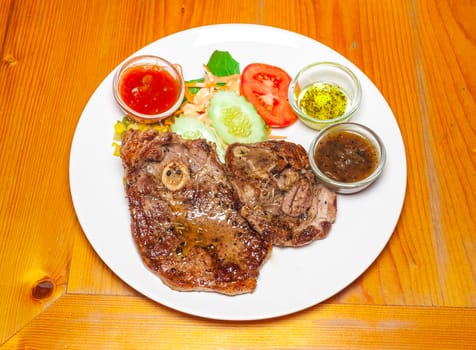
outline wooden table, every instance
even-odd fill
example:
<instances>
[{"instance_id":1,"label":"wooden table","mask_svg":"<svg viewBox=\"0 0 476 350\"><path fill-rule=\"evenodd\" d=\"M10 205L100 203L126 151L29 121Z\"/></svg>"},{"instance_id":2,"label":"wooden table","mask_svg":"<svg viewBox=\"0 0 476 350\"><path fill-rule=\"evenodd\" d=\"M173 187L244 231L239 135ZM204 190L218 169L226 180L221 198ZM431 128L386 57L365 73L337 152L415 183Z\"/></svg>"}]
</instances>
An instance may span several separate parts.
<instances>
[{"instance_id":1,"label":"wooden table","mask_svg":"<svg viewBox=\"0 0 476 350\"><path fill-rule=\"evenodd\" d=\"M476 344L476 110L476 3L470 0L454 1L432 0L410 1L351 0L181 1L65 1L1 0L0 11L1 64L0 74L0 342L5 349L202 348L284 349L335 348L393 348L470 349ZM149 300L127 286L110 271L92 249L78 223L70 196L68 177L69 154L72 137L86 102L107 74L125 58L148 43L184 29L215 23L249 23L269 25L301 33L328 45L352 61L375 83L389 103L401 129L407 153L408 177L406 198L399 222L388 245L367 272L337 295L319 305L292 315L263 321L231 322L209 320L183 314Z\"/></svg>"}]
</instances>

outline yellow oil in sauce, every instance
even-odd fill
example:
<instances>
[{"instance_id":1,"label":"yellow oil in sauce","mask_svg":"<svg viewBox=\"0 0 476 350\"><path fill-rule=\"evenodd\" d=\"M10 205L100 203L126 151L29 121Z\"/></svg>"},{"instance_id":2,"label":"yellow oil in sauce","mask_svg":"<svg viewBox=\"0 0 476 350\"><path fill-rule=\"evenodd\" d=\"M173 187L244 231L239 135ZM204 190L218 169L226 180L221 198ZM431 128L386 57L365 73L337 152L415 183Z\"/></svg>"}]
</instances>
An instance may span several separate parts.
<instances>
[{"instance_id":1,"label":"yellow oil in sauce","mask_svg":"<svg viewBox=\"0 0 476 350\"><path fill-rule=\"evenodd\" d=\"M348 98L344 92L339 86L325 82L317 82L306 87L299 93L298 100L298 104L302 111L309 116L315 118L322 120L327 120L336 118L344 114L346 110L348 102Z\"/></svg>"}]
</instances>

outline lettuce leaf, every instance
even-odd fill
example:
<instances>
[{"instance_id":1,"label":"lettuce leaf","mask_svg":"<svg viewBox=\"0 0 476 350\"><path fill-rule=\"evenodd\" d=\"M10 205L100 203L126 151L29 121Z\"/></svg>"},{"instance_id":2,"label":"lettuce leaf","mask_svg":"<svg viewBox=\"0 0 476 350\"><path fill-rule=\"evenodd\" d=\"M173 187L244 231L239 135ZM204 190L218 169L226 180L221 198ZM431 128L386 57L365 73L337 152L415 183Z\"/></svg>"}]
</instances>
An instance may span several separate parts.
<instances>
[{"instance_id":1,"label":"lettuce leaf","mask_svg":"<svg viewBox=\"0 0 476 350\"><path fill-rule=\"evenodd\" d=\"M240 65L231 55L228 51L215 50L210 57L207 66L208 70L214 75L219 77L228 76L241 73L240 69ZM197 93L201 88L190 87L189 89L191 94ZM195 82L202 82L205 80L203 77L196 79L186 81L190 83Z\"/></svg>"},{"instance_id":2,"label":"lettuce leaf","mask_svg":"<svg viewBox=\"0 0 476 350\"><path fill-rule=\"evenodd\" d=\"M220 77L225 76L229 76L235 74L240 74L240 65L231 55L228 51L215 50L212 54L207 64L207 66L211 73L215 75Z\"/></svg>"}]
</instances>

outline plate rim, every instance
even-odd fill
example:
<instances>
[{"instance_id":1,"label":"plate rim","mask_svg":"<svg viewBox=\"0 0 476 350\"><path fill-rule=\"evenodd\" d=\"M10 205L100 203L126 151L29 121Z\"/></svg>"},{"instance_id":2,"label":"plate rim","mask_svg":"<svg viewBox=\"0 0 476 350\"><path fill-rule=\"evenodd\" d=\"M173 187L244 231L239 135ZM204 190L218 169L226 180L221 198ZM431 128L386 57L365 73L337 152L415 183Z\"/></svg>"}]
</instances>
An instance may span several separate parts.
<instances>
[{"instance_id":1,"label":"plate rim","mask_svg":"<svg viewBox=\"0 0 476 350\"><path fill-rule=\"evenodd\" d=\"M245 28L251 28L257 30L264 30L293 36L305 41L310 41L331 51L342 59L343 61L351 63L353 67L357 68L359 72L365 76L380 94L384 102L390 111L400 137L403 154L403 172L404 178L401 199L397 206L398 212L392 229L387 239L382 246L378 248L378 252L366 267L349 282L345 282L342 288L340 288L334 293L326 298L315 303L282 312L271 313L261 316L255 315L251 317L237 317L195 312L191 312L173 303L166 303L140 290L126 280L108 263L104 259L100 251L84 228L83 223L78 212L78 205L75 194L74 163L75 155L77 144L77 133L81 131L84 123L84 116L90 103L96 95L98 91L113 73L120 65L116 66L101 82L95 90L88 101L78 121L71 144L69 168L70 192L76 215L83 231L92 247L99 257L113 272L118 277L132 288L142 294L162 305L181 312L192 315L211 319L224 320L259 320L283 316L300 311L321 303L341 291L352 283L363 274L378 258L390 240L401 215L406 195L407 181L407 170L406 153L400 129L394 115L384 97L376 87L364 73L345 57L333 49L310 37L281 28L257 24L231 23L225 24L218 24L199 26L190 28L167 35L152 42L139 49L124 60L150 48L165 40L173 40L175 37L186 36L202 30L224 30L222 29L237 31L238 27Z\"/></svg>"}]
</instances>

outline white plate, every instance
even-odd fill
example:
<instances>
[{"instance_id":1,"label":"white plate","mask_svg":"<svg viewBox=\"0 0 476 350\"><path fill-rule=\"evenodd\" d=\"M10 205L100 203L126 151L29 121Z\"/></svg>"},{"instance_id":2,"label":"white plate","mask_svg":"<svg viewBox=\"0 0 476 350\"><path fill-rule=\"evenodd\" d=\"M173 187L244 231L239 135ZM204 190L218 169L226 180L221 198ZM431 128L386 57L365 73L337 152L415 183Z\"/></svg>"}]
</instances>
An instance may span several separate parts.
<instances>
[{"instance_id":1,"label":"white plate","mask_svg":"<svg viewBox=\"0 0 476 350\"><path fill-rule=\"evenodd\" d=\"M345 288L368 268L384 248L392 234L399 217L405 196L407 170L404 146L399 128L391 110L382 95L369 79L354 65L336 52L314 40L295 33L270 27L255 25L227 24L201 27L180 32L161 39L143 48L135 54L155 54L182 65L186 80L203 76L202 64L206 63L215 49L229 51L240 64L242 69L250 62L264 62L282 67L292 76L303 66L315 61L335 61L346 65L353 70L361 81L363 94L362 105L352 120L369 126L381 136L387 148L388 160L382 177L372 186L360 194L338 197L338 217L327 238L303 248L274 249L270 259L261 270L256 291L250 294L231 297L209 292L179 292L171 290L144 266L132 240L129 214L122 181L123 172L120 159L112 155L113 124L123 116L112 96L112 71L94 93L85 108L77 126L72 144L70 159L70 184L73 203L80 223L90 243L102 260L125 282L144 295L166 306L187 313L208 318L228 320L254 320L286 315L309 307L319 303ZM289 141L300 143L307 149L315 132L298 122L288 128L276 130L274 134L287 135Z\"/></svg>"}]
</instances>

